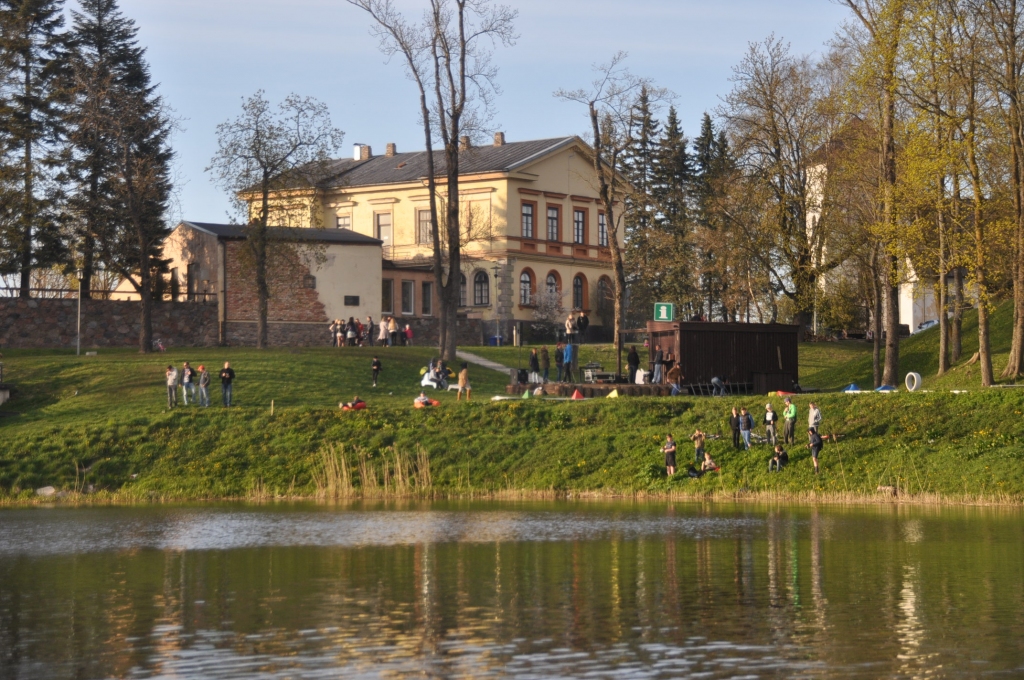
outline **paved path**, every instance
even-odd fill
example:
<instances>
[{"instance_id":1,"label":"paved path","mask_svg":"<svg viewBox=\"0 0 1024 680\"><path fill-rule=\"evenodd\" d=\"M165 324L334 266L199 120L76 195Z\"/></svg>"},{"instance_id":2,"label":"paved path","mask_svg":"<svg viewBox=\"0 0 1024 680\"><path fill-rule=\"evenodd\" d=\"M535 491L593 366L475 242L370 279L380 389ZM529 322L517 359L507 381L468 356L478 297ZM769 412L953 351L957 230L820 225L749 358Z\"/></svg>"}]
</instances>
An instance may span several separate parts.
<instances>
[{"instance_id":1,"label":"paved path","mask_svg":"<svg viewBox=\"0 0 1024 680\"><path fill-rule=\"evenodd\" d=\"M504 365L465 351L457 350L456 356L464 361L482 366L486 368L500 372L507 375L510 368Z\"/></svg>"}]
</instances>

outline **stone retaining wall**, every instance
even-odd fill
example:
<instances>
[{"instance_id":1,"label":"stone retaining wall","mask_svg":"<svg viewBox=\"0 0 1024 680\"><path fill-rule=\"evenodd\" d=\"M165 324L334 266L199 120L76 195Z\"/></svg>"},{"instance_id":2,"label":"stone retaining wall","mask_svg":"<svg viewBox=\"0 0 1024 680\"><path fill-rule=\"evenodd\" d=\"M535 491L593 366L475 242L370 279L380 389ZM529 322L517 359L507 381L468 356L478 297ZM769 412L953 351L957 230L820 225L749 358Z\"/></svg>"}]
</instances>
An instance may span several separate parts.
<instances>
[{"instance_id":1,"label":"stone retaining wall","mask_svg":"<svg viewBox=\"0 0 1024 680\"><path fill-rule=\"evenodd\" d=\"M74 348L76 344L78 301L73 299L44 299L0 298L0 347L29 349L40 348ZM139 342L141 303L136 301L82 300L82 335L81 344L83 348L120 347L137 347ZM217 306L199 303L154 303L152 313L154 338L160 338L167 347L184 346L191 347L217 345Z\"/></svg>"},{"instance_id":2,"label":"stone retaining wall","mask_svg":"<svg viewBox=\"0 0 1024 680\"><path fill-rule=\"evenodd\" d=\"M78 300L0 298L0 348L34 349L75 348ZM161 340L166 347L194 347L218 345L217 305L194 302L165 302L153 304L153 338ZM137 347L140 330L140 303L136 301L82 300L82 349L109 347ZM269 329L270 346L329 346L328 323L271 323ZM256 322L227 321L226 344L234 346L255 346ZM436 345L438 333L438 319L418 318L402 322L412 325L415 345ZM484 342L483 321L461 317L458 322L458 344L463 345L478 345Z\"/></svg>"}]
</instances>

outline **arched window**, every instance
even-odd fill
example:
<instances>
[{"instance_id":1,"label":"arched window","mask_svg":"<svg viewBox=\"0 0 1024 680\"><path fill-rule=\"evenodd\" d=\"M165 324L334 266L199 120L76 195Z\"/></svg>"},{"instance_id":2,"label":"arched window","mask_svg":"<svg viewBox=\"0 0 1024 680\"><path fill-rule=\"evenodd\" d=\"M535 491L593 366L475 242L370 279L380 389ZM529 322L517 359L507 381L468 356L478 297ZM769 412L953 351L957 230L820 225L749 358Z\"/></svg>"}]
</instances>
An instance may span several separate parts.
<instances>
[{"instance_id":1,"label":"arched window","mask_svg":"<svg viewBox=\"0 0 1024 680\"><path fill-rule=\"evenodd\" d=\"M474 277L474 305L479 306L486 306L490 304L489 297L489 277L487 273L483 271L478 271Z\"/></svg>"},{"instance_id":2,"label":"arched window","mask_svg":"<svg viewBox=\"0 0 1024 680\"><path fill-rule=\"evenodd\" d=\"M467 280L465 274L460 274L460 291L459 306L464 308L467 304Z\"/></svg>"},{"instance_id":3,"label":"arched window","mask_svg":"<svg viewBox=\"0 0 1024 680\"><path fill-rule=\"evenodd\" d=\"M546 293L553 296L558 295L559 289L559 282L557 276L552 272L547 275L546 280Z\"/></svg>"},{"instance_id":4,"label":"arched window","mask_svg":"<svg viewBox=\"0 0 1024 680\"><path fill-rule=\"evenodd\" d=\"M580 310L584 308L585 298L585 283L582 275L576 275L573 280L572 292L573 298L573 309L577 309Z\"/></svg>"},{"instance_id":5,"label":"arched window","mask_svg":"<svg viewBox=\"0 0 1024 680\"><path fill-rule=\"evenodd\" d=\"M525 270L521 273L520 280L520 305L530 305L533 301L533 278L530 272Z\"/></svg>"}]
</instances>

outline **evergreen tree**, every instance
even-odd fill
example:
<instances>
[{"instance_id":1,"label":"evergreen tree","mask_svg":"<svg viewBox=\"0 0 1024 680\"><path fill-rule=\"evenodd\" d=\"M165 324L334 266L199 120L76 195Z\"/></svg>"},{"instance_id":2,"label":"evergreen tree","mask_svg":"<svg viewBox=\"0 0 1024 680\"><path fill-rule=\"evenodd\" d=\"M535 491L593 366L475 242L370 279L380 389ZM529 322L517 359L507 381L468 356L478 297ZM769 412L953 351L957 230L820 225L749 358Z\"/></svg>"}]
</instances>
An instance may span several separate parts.
<instances>
[{"instance_id":1,"label":"evergreen tree","mask_svg":"<svg viewBox=\"0 0 1024 680\"><path fill-rule=\"evenodd\" d=\"M57 192L51 171L58 162L57 145L60 133L60 118L55 80L63 62L63 36L60 31L63 25L62 0L0 0L0 68L8 75L0 95L0 122L5 140L3 196L4 219L0 223L0 272L20 274L20 297L29 297L32 268L49 266L61 261L66 253L57 217Z\"/></svg>"},{"instance_id":2,"label":"evergreen tree","mask_svg":"<svg viewBox=\"0 0 1024 680\"><path fill-rule=\"evenodd\" d=\"M661 139L659 140L653 178L653 194L657 207L658 219L663 229L680 234L686 230L689 217L689 193L693 177L693 166L688 147L689 142L683 133L674 107L670 107Z\"/></svg>"},{"instance_id":3,"label":"evergreen tree","mask_svg":"<svg viewBox=\"0 0 1024 680\"><path fill-rule=\"evenodd\" d=\"M658 145L659 124L653 115L649 91L645 85L640 90L632 112L632 128L630 142L624 153L623 170L629 180L630 190L624 197L625 208L623 219L625 231L625 243L624 262L627 273L627 285L630 291L630 306L635 315L648 307L654 297L653 290L657 287L658 279L652 272L652 230L655 225L657 212L654 195L655 167Z\"/></svg>"},{"instance_id":4,"label":"evergreen tree","mask_svg":"<svg viewBox=\"0 0 1024 680\"><path fill-rule=\"evenodd\" d=\"M97 242L108 239L123 218L115 208L114 175L116 171L115 145L105 121L118 110L120 102L112 98L115 93L129 93L147 98L153 93L144 59L144 51L136 41L137 27L121 13L116 0L81 0L81 10L72 12L73 26L70 38L69 64L61 87L67 104L65 120L69 145L64 176L70 188L68 207L74 218L75 234L80 246L83 274L83 294L88 298L97 261Z\"/></svg>"}]
</instances>

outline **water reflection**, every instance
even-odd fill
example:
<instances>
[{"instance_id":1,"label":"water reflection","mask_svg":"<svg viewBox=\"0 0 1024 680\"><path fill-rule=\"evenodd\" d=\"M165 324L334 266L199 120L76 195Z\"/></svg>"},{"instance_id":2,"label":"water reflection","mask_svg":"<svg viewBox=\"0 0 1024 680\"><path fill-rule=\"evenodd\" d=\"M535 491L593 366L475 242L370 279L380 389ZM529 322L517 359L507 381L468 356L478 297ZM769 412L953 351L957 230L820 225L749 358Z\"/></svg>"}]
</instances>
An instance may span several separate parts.
<instances>
[{"instance_id":1,"label":"water reflection","mask_svg":"<svg viewBox=\"0 0 1024 680\"><path fill-rule=\"evenodd\" d=\"M1020 514L921 513L789 508L780 509L632 506L439 506L415 509L227 508L0 512L0 678L187 677L191 678L380 677L975 677L987 673L1024 674L1023 569Z\"/></svg>"}]
</instances>

